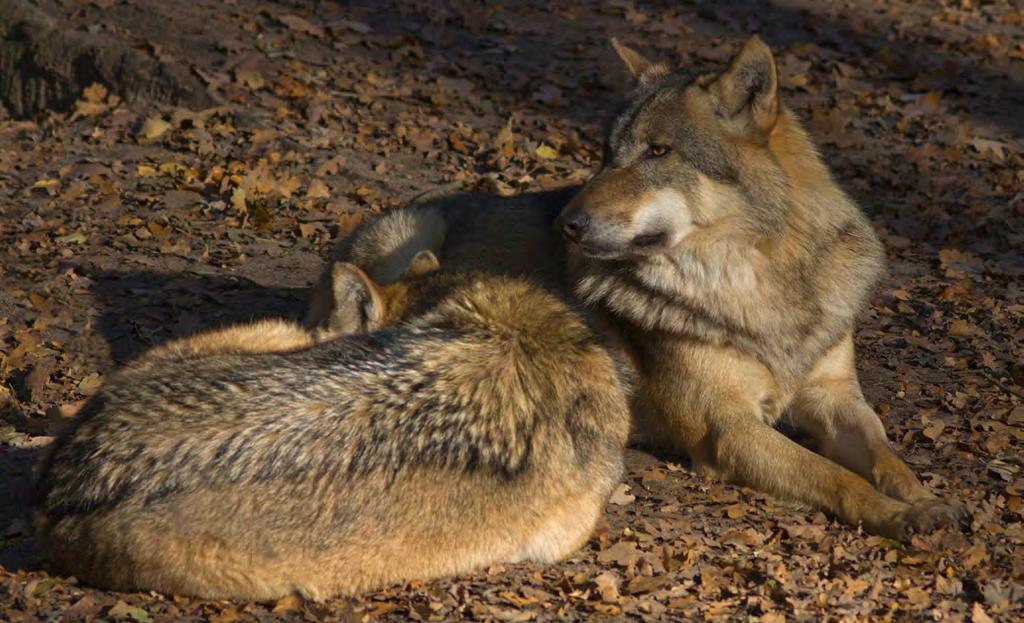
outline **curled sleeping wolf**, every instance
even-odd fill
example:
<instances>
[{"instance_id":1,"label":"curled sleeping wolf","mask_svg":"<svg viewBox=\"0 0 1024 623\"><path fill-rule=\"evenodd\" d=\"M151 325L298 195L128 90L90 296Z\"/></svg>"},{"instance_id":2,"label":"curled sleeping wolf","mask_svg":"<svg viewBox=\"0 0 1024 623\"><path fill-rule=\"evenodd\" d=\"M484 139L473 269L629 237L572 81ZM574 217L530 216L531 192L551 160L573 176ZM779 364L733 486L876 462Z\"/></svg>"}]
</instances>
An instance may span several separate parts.
<instances>
[{"instance_id":1,"label":"curled sleeping wolf","mask_svg":"<svg viewBox=\"0 0 1024 623\"><path fill-rule=\"evenodd\" d=\"M208 333L160 347L113 375L56 443L40 469L36 527L54 565L92 585L123 590L148 590L213 598L273 599L295 591L315 600L404 581L459 573L499 561L556 561L577 549L588 537L622 471L622 456L629 429L628 400L618 366L578 312L524 280L460 271L435 271L436 259L428 251L411 257L405 276L381 287L352 265L332 265L328 299L312 333L284 321L268 321Z\"/></svg>"},{"instance_id":2,"label":"curled sleeping wolf","mask_svg":"<svg viewBox=\"0 0 1024 623\"><path fill-rule=\"evenodd\" d=\"M853 324L883 270L883 249L868 220L836 183L793 113L780 101L775 63L769 48L754 36L720 74L692 77L646 61L640 54L613 41L613 46L636 80L626 105L608 129L604 167L567 203L557 222L568 243L568 286L577 298L595 311L607 337L627 353L639 377L633 403L634 433L646 446L681 453L728 480L823 508L849 524L897 539L954 522L962 511L960 505L934 497L889 447L881 421L862 395L854 364ZM566 250L552 244L543 256L536 249L550 243L542 222L556 196L541 194L535 204L508 211L454 210L454 197L393 212L367 224L339 248L338 257L372 268L398 264L420 248L431 248L443 258L472 255L517 275L535 258L560 257ZM780 422L801 430L816 442L816 454L775 430ZM518 226L492 227L495 218L509 224L516 213L524 219ZM469 246L465 232L481 231ZM512 230L517 244L504 244Z\"/></svg>"}]
</instances>

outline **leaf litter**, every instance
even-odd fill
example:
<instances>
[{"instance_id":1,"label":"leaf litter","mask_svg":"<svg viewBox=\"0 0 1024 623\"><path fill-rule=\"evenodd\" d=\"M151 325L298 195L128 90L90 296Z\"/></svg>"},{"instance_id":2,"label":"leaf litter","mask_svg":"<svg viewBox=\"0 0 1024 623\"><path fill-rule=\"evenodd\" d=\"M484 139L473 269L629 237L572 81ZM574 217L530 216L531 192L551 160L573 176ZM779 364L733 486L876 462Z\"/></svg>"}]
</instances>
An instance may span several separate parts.
<instances>
[{"instance_id":1,"label":"leaf litter","mask_svg":"<svg viewBox=\"0 0 1024 623\"><path fill-rule=\"evenodd\" d=\"M414 620L540 621L545 620L928 620L1011 621L1024 617L1024 257L1024 162L1020 111L1024 16L1011 2L889 3L885 4L596 2L302 4L239 0L216 8L167 0L159 4L168 21L140 19L132 3L39 1L40 6L71 29L100 24L190 68L215 96L216 107L194 111L121 100L114 85L95 83L74 96L68 112L0 124L0 493L17 504L0 508L0 619L15 621L100 618L125 621ZM971 515L963 530L917 537L905 546L832 523L823 514L713 481L665 459L629 450L627 475L589 543L558 565L504 564L462 577L415 583L319 604L292 597L265 604L201 601L178 596L106 593L45 572L22 513L32 466L42 448L111 370L143 349L189 331L262 316L297 316L332 239L350 232L367 213L394 208L424 190L448 184L506 195L584 181L600 163L601 128L623 82L605 41L614 35L648 53L700 71L714 70L755 30L776 49L784 97L810 128L841 183L867 209L889 250L890 273L858 325L858 363L868 398L879 409L891 440L930 488L965 502Z\"/></svg>"}]
</instances>

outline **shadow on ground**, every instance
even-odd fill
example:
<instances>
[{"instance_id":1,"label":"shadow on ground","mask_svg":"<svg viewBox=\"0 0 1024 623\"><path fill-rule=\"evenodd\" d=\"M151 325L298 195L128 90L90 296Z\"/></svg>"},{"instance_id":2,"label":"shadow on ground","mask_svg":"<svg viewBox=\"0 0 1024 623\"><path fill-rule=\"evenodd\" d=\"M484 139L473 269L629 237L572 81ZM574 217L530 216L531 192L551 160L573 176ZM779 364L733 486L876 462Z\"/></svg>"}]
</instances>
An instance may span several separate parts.
<instances>
[{"instance_id":1,"label":"shadow on ground","mask_svg":"<svg viewBox=\"0 0 1024 623\"><path fill-rule=\"evenodd\" d=\"M86 274L94 281L93 293L102 312L95 329L109 342L114 361L123 363L149 348L171 339L228 325L275 317L298 319L303 311L308 294L307 288L276 287L261 285L248 278L218 275L172 274L153 272L117 272L101 271Z\"/></svg>"}]
</instances>

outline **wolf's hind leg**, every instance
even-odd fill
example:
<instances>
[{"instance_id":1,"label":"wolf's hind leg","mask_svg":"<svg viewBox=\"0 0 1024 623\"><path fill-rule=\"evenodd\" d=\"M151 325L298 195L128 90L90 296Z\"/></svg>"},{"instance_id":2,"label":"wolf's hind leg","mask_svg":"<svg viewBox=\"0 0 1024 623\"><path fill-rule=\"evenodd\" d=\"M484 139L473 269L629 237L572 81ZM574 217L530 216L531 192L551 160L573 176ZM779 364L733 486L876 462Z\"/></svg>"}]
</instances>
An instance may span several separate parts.
<instances>
[{"instance_id":1,"label":"wolf's hind leg","mask_svg":"<svg viewBox=\"0 0 1024 623\"><path fill-rule=\"evenodd\" d=\"M235 354L281 352L301 349L312 345L314 341L310 333L293 322L277 319L267 319L208 331L171 341L147 351L137 361L150 361L166 359L183 359L191 357L219 354Z\"/></svg>"},{"instance_id":2,"label":"wolf's hind leg","mask_svg":"<svg viewBox=\"0 0 1024 623\"><path fill-rule=\"evenodd\" d=\"M800 391L789 410L788 419L814 437L821 454L857 473L872 483L885 494L911 503L934 498L933 494L921 484L909 467L898 457L889 444L881 420L860 395L860 391L847 380L822 380Z\"/></svg>"},{"instance_id":3,"label":"wolf's hind leg","mask_svg":"<svg viewBox=\"0 0 1024 623\"><path fill-rule=\"evenodd\" d=\"M606 496L603 487L601 491L588 492L584 495L567 499L551 505L541 523L521 547L519 552L513 555L509 562L517 562L525 560L546 563L559 561L575 553L589 538L604 508Z\"/></svg>"},{"instance_id":4,"label":"wolf's hind leg","mask_svg":"<svg viewBox=\"0 0 1024 623\"><path fill-rule=\"evenodd\" d=\"M907 513L908 523L919 531L954 523L964 514L963 506L958 503L938 498L921 484L909 467L898 457L887 441L880 419L859 394L859 390L843 393L844 384L838 387L827 383L804 389L790 409L790 418L799 426L813 435L823 456L857 473L873 484L879 491L892 498L903 500L913 506Z\"/></svg>"},{"instance_id":5,"label":"wolf's hind leg","mask_svg":"<svg viewBox=\"0 0 1024 623\"><path fill-rule=\"evenodd\" d=\"M856 374L852 335L847 335L818 361L793 399L785 415L789 421L814 437L821 454L857 473L872 483L886 495L911 503L934 499L934 495L922 485L910 469L890 447L881 420L864 399Z\"/></svg>"}]
</instances>

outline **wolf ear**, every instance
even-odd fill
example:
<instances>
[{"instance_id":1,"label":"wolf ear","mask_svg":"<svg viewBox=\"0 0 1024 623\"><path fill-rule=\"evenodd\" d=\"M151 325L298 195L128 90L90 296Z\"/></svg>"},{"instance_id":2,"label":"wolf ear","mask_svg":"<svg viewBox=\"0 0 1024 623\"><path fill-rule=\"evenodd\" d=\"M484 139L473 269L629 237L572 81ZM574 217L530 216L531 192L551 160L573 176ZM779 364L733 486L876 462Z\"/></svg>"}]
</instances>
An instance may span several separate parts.
<instances>
[{"instance_id":1,"label":"wolf ear","mask_svg":"<svg viewBox=\"0 0 1024 623\"><path fill-rule=\"evenodd\" d=\"M751 127L765 134L774 127L778 114L778 86L776 65L771 49L755 34L744 45L738 54L734 57L726 71L709 85L708 89L717 100L720 114L744 128Z\"/></svg>"},{"instance_id":2,"label":"wolf ear","mask_svg":"<svg viewBox=\"0 0 1024 623\"><path fill-rule=\"evenodd\" d=\"M413 277L429 273L437 270L440 266L439 260L432 251L426 249L418 252L412 259L402 276L404 278Z\"/></svg>"},{"instance_id":3,"label":"wolf ear","mask_svg":"<svg viewBox=\"0 0 1024 623\"><path fill-rule=\"evenodd\" d=\"M375 283L358 267L350 263L336 262L331 266L331 309L326 321L321 322L321 328L334 335L343 335L373 331L381 326L385 315L384 300L380 287Z\"/></svg>"},{"instance_id":4,"label":"wolf ear","mask_svg":"<svg viewBox=\"0 0 1024 623\"><path fill-rule=\"evenodd\" d=\"M618 57L623 63L630 74L639 84L644 84L669 73L669 67L662 63L653 63L635 50L619 42L617 38L612 37L610 41L613 49Z\"/></svg>"}]
</instances>

